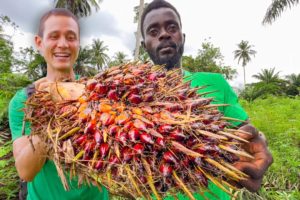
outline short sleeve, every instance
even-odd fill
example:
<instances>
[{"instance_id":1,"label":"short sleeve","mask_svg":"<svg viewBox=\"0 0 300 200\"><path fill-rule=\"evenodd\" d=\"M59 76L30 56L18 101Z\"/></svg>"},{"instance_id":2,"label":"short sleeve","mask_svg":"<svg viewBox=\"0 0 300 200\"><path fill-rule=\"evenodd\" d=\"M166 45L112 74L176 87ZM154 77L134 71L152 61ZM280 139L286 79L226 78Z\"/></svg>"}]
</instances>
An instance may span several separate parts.
<instances>
[{"instance_id":1,"label":"short sleeve","mask_svg":"<svg viewBox=\"0 0 300 200\"><path fill-rule=\"evenodd\" d=\"M27 97L26 96L25 89L21 89L23 90L19 90L11 100L9 104L9 108L8 112L9 116L9 124L12 136L12 139L13 141L22 136L22 131L24 115L24 110L23 112L25 102ZM29 135L30 131L30 128L29 123L26 123L25 128L25 134L28 135Z\"/></svg>"},{"instance_id":2,"label":"short sleeve","mask_svg":"<svg viewBox=\"0 0 300 200\"><path fill-rule=\"evenodd\" d=\"M212 103L217 104L227 104L230 106L219 107L219 110L227 117L235 118L241 120L247 120L248 116L247 114L239 103L238 98L236 94L224 77L220 74L216 73L199 72L195 73L185 73L185 76L189 76L188 80L191 80L191 87L201 87L206 86L197 92L201 94L205 93L209 93L203 96L208 97L213 97L214 99ZM238 126L242 122L236 121L230 121L234 126Z\"/></svg>"}]
</instances>

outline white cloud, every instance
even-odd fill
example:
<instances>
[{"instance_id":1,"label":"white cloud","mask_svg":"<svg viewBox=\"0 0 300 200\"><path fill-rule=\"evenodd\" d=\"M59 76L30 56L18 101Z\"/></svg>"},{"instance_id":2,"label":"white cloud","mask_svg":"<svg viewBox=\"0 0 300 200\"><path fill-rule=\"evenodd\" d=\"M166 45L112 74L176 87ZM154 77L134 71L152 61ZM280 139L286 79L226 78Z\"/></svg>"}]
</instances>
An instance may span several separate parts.
<instances>
[{"instance_id":1,"label":"white cloud","mask_svg":"<svg viewBox=\"0 0 300 200\"><path fill-rule=\"evenodd\" d=\"M250 0L245 1L235 0L222 1L218 0L203 1L195 0L184 1L180 0L169 0L178 10L181 15L183 26L183 30L186 34L185 55L195 55L205 39L211 38L210 40L215 46L220 47L224 58L224 64L233 66L239 71L239 76L230 83L237 85L243 83L243 75L242 68L233 57L233 51L237 48L236 44L243 40L249 41L258 53L246 67L247 77L247 82L256 81L251 76L259 72L264 68L270 68L275 67L277 71L281 71L282 76L287 74L296 73L300 73L300 61L299 57L300 47L300 31L297 27L300 19L300 6L292 7L292 10L286 10L279 19L275 21L272 25L263 26L261 22L268 7L272 1ZM111 56L118 51L122 51L131 57L135 44L135 39L133 34L136 30L137 24L133 23L134 12L133 7L139 4L138 0L125 1L115 0L109 0L101 2L99 11L86 19L81 20L85 24L81 25L83 30L82 41L83 44L91 43L92 38L100 38L109 48L109 55ZM35 27L40 14L53 5L53 0L44 1L38 0L6 0L1 2L0 13L5 14L12 18L26 33L17 40L14 41L17 46L32 44L31 33L35 33Z\"/></svg>"}]
</instances>

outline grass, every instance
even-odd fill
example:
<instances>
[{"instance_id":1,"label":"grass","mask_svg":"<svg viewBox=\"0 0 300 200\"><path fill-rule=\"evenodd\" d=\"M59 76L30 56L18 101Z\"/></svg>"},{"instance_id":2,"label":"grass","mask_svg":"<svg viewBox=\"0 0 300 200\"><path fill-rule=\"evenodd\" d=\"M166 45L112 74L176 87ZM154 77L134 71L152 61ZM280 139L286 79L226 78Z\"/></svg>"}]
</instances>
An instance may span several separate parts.
<instances>
[{"instance_id":1,"label":"grass","mask_svg":"<svg viewBox=\"0 0 300 200\"><path fill-rule=\"evenodd\" d=\"M289 98L270 97L266 99L258 99L251 103L244 101L241 102L248 114L253 125L261 131L265 133L269 146L269 148L274 158L274 162L269 169L264 179L263 186L261 190L256 194L252 194L246 191L242 191L240 199L268 199L272 200L291 199L300 199L300 151L300 98L291 99Z\"/></svg>"},{"instance_id":2,"label":"grass","mask_svg":"<svg viewBox=\"0 0 300 200\"><path fill-rule=\"evenodd\" d=\"M265 133L269 144L269 148L274 158L274 162L267 172L263 182L263 186L258 193L251 193L245 190L243 190L237 194L238 200L265 200L287 200L300 199L300 193L299 189L300 185L300 114L300 98L290 99L288 98L270 97L266 99L258 99L251 103L242 100L241 103L249 115L252 123L261 131ZM7 142L0 147L0 199L16 199L18 188L18 178L14 166L12 155L12 151L11 142ZM0 98L0 114L7 106L8 101ZM120 200L124 198L114 197L111 199Z\"/></svg>"}]
</instances>

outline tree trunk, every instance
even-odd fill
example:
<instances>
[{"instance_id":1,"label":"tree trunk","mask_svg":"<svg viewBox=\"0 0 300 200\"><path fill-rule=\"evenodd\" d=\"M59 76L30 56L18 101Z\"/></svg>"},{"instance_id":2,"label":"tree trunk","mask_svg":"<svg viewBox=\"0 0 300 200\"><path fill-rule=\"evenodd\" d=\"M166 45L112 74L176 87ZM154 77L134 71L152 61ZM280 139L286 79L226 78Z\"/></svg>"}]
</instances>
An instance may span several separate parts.
<instances>
[{"instance_id":1,"label":"tree trunk","mask_svg":"<svg viewBox=\"0 0 300 200\"><path fill-rule=\"evenodd\" d=\"M243 66L244 80L244 88L246 88L246 79L245 70L245 66Z\"/></svg>"},{"instance_id":2,"label":"tree trunk","mask_svg":"<svg viewBox=\"0 0 300 200\"><path fill-rule=\"evenodd\" d=\"M141 30L141 16L143 11L144 5L144 0L140 0L139 10L138 23L136 35L136 43L134 56L134 60L137 60L139 55L139 49L140 45L141 33L140 28Z\"/></svg>"}]
</instances>

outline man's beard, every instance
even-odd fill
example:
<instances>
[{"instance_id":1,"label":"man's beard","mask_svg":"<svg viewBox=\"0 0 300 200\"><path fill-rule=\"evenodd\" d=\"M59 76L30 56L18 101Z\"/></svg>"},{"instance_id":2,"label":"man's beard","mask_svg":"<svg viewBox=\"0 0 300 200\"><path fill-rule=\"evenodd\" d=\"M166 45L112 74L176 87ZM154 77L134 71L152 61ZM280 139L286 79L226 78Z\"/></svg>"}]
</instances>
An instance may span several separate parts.
<instances>
[{"instance_id":1,"label":"man's beard","mask_svg":"<svg viewBox=\"0 0 300 200\"><path fill-rule=\"evenodd\" d=\"M184 48L182 43L178 46L178 50L177 47L177 45L173 42L168 42L170 43L166 44L163 43L156 48L156 49L152 51L148 51L148 53L151 59L154 63L155 64L161 65L165 65L166 70L170 70L174 68L175 67L181 67L176 65L180 64L180 60L182 56ZM159 55L159 51L166 46L171 46L171 47L177 49L177 51L176 50L176 54L172 56L167 56L163 58L161 58L157 55Z\"/></svg>"}]
</instances>

